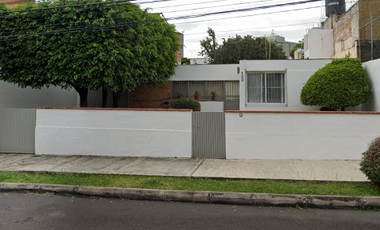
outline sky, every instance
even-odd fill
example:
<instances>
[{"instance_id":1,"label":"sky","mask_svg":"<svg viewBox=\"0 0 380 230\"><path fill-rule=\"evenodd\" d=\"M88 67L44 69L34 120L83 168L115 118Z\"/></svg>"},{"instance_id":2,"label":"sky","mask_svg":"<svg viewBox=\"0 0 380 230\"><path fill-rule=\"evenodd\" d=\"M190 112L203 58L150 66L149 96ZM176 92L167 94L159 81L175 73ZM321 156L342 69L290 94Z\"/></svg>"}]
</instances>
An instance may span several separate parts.
<instances>
[{"instance_id":1,"label":"sky","mask_svg":"<svg viewBox=\"0 0 380 230\"><path fill-rule=\"evenodd\" d=\"M217 40L221 44L223 38L233 37L237 34L241 36L250 35L255 37L268 36L274 33L285 37L286 41L297 42L302 39L308 29L319 26L321 22L325 20L325 0L316 0L313 2L308 2L314 0L138 0L133 3L139 4L142 9L149 8L149 12L156 13L162 13L169 23L175 25L178 32L184 33L184 56L190 58L199 57L200 47L200 40L207 38L207 31L210 26L215 31ZM346 9L348 9L356 0L346 0ZM297 3L293 5L285 5L283 4ZM299 4L299 2L307 2L307 3Z\"/></svg>"}]
</instances>

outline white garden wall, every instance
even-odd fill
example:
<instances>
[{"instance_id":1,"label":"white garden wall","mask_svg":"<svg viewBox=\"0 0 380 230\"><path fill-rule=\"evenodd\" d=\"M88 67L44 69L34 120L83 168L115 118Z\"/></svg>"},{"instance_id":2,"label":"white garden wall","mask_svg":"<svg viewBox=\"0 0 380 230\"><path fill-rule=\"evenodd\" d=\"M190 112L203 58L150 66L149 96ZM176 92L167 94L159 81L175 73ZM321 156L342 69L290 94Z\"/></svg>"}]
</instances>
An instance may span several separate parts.
<instances>
[{"instance_id":1,"label":"white garden wall","mask_svg":"<svg viewBox=\"0 0 380 230\"><path fill-rule=\"evenodd\" d=\"M113 110L53 109L37 109L36 136L36 155L93 155L112 156L183 157L191 157L191 116L192 112L189 110L175 110L171 111L165 110Z\"/></svg>"},{"instance_id":2,"label":"white garden wall","mask_svg":"<svg viewBox=\"0 0 380 230\"><path fill-rule=\"evenodd\" d=\"M224 102L216 101L199 101L201 106L201 112L224 112Z\"/></svg>"},{"instance_id":3,"label":"white garden wall","mask_svg":"<svg viewBox=\"0 0 380 230\"><path fill-rule=\"evenodd\" d=\"M375 111L380 112L380 59L377 60L371 61L370 61L363 64L363 65L367 72L369 76L371 84L371 99L369 103L363 106L363 109L369 111Z\"/></svg>"},{"instance_id":4,"label":"white garden wall","mask_svg":"<svg viewBox=\"0 0 380 230\"><path fill-rule=\"evenodd\" d=\"M79 106L79 97L75 90L62 90L61 88L52 86L48 88L45 87L41 89L33 89L29 87L25 88L20 88L15 85L0 81L0 108L25 108L48 107L75 107Z\"/></svg>"},{"instance_id":5,"label":"white garden wall","mask_svg":"<svg viewBox=\"0 0 380 230\"><path fill-rule=\"evenodd\" d=\"M264 112L242 111L236 111L234 112L226 112L226 141L227 159L292 159L315 160L334 160L339 159L360 160L363 152L367 149L368 145L375 137L380 136L380 113L352 112L332 112L328 113L318 112Z\"/></svg>"}]
</instances>

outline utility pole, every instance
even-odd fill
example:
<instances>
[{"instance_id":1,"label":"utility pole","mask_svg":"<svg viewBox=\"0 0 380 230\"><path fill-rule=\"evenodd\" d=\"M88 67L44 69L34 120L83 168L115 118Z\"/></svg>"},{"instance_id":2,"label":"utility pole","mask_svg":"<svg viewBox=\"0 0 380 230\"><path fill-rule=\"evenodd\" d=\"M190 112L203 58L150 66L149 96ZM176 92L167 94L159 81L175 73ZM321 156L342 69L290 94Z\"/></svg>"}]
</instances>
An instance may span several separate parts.
<instances>
[{"instance_id":1,"label":"utility pole","mask_svg":"<svg viewBox=\"0 0 380 230\"><path fill-rule=\"evenodd\" d=\"M373 24L374 20L373 22L372 10L370 10L370 19L371 23L370 21L371 25L371 60L374 60L374 51L373 36Z\"/></svg>"}]
</instances>

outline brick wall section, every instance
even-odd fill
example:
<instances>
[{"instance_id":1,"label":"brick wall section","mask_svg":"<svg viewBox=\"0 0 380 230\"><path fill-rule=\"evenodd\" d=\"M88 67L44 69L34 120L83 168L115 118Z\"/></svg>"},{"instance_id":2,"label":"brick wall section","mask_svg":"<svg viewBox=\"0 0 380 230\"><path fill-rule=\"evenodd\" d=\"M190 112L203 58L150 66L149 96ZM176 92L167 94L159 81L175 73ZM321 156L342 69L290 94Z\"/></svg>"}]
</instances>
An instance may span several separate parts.
<instances>
[{"instance_id":1,"label":"brick wall section","mask_svg":"<svg viewBox=\"0 0 380 230\"><path fill-rule=\"evenodd\" d=\"M129 94L129 108L164 108L161 104L164 100L170 99L171 90L170 83L171 82L167 82L160 86L153 86L145 85L141 86ZM176 59L178 64L182 63L181 62L182 50L182 33L175 33L179 39L179 49L176 53Z\"/></svg>"},{"instance_id":2,"label":"brick wall section","mask_svg":"<svg viewBox=\"0 0 380 230\"><path fill-rule=\"evenodd\" d=\"M35 1L23 0L0 0L0 3L4 3L6 7L11 8L12 8L18 5L21 5L28 2L33 2Z\"/></svg>"},{"instance_id":3,"label":"brick wall section","mask_svg":"<svg viewBox=\"0 0 380 230\"><path fill-rule=\"evenodd\" d=\"M358 57L359 49L358 51L359 39L359 20L360 22L360 27L369 22L370 22L370 12L371 10L374 18L380 15L380 0L367 0L365 1L360 1L352 6L347 12L341 15L332 15L326 19L326 21L322 23L322 29L334 29L334 58L344 58L347 54L352 58ZM363 51L363 40L368 40L370 36L370 26L367 26L366 30L362 29L361 31L362 49ZM374 39L379 41L380 37L380 30L374 29Z\"/></svg>"},{"instance_id":4,"label":"brick wall section","mask_svg":"<svg viewBox=\"0 0 380 230\"><path fill-rule=\"evenodd\" d=\"M370 22L370 10L372 13L373 19L377 18L380 14L380 1L378 0L365 0L367 1L362 1L358 2L359 6L360 20L360 25L361 27ZM362 39L366 39L369 40L371 36L371 26L369 25L365 27L367 28L361 30ZM378 27L380 19L378 19L378 20L374 22L374 40L380 40L380 30Z\"/></svg>"},{"instance_id":5,"label":"brick wall section","mask_svg":"<svg viewBox=\"0 0 380 230\"><path fill-rule=\"evenodd\" d=\"M178 64L181 64L182 48L183 41L182 40L182 33L176 33L176 35L179 39L179 49L176 53L176 59Z\"/></svg>"},{"instance_id":6,"label":"brick wall section","mask_svg":"<svg viewBox=\"0 0 380 230\"><path fill-rule=\"evenodd\" d=\"M358 39L359 41L358 28L358 23L359 19L358 8L359 10L358 4L353 5L347 12L341 15L331 15L323 24L323 29L333 29L334 34L333 38L334 48L334 58L343 58L348 55L352 58L358 57L357 44Z\"/></svg>"},{"instance_id":7,"label":"brick wall section","mask_svg":"<svg viewBox=\"0 0 380 230\"><path fill-rule=\"evenodd\" d=\"M171 88L170 87L170 82L167 82L160 86L154 86L144 85L131 92L129 96L129 107L132 108L162 108L164 107L160 105L162 101L169 99L170 99Z\"/></svg>"}]
</instances>

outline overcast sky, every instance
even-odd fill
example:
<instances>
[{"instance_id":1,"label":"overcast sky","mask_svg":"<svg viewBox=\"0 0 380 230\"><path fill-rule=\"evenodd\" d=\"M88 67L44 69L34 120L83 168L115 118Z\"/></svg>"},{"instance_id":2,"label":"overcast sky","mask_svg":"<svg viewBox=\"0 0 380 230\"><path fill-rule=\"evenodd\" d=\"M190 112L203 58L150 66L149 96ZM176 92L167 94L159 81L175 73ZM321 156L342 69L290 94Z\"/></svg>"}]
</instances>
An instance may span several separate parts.
<instances>
[{"instance_id":1,"label":"overcast sky","mask_svg":"<svg viewBox=\"0 0 380 230\"><path fill-rule=\"evenodd\" d=\"M151 8L150 12L161 13L167 18L169 23L176 26L177 31L184 33L184 43L185 47L184 54L185 57L197 57L200 50L200 40L204 39L207 35L207 29L210 27L215 30L217 41L221 43L223 38L233 37L237 34L243 36L249 34L255 37L270 35L273 31L277 34L285 37L286 40L296 42L302 39L307 29L318 26L325 18L324 0L319 0L315 2L294 5L282 6L277 6L283 4L309 1L311 0L160 0L139 0L141 9ZM210 14L240 9L242 11L226 13L183 19L174 19L177 17L190 16L190 17L201 14ZM348 9L356 0L346 0L346 5ZM256 9L259 7L269 7L266 9Z\"/></svg>"}]
</instances>

